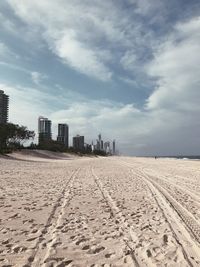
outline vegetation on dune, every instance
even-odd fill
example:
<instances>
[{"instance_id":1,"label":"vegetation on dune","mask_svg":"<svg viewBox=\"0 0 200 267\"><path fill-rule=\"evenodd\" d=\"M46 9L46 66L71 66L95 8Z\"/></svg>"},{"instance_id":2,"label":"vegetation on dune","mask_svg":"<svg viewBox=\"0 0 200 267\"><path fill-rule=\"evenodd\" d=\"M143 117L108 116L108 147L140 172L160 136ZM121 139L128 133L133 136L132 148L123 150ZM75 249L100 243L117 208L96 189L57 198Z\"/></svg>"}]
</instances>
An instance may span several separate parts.
<instances>
[{"instance_id":1,"label":"vegetation on dune","mask_svg":"<svg viewBox=\"0 0 200 267\"><path fill-rule=\"evenodd\" d=\"M45 140L47 141L43 141L41 144L37 145L32 143L29 147L31 149L38 149L51 151L56 152L60 152L71 153L76 154L80 156L88 155L92 155L107 156L107 153L104 151L94 150L93 152L90 146L85 146L84 149L80 150L75 149L72 147L66 148L63 143L57 141L51 140Z\"/></svg>"}]
</instances>

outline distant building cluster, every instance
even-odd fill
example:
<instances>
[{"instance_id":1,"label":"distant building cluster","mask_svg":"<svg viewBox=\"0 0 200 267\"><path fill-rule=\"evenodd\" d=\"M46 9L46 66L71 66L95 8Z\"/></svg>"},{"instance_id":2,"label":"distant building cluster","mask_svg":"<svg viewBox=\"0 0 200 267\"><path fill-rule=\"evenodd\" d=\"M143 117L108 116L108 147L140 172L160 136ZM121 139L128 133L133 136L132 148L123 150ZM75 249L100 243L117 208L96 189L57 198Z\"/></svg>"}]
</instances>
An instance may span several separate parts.
<instances>
[{"instance_id":1,"label":"distant building cluster","mask_svg":"<svg viewBox=\"0 0 200 267\"><path fill-rule=\"evenodd\" d=\"M90 144L85 143L85 137L81 135L77 135L72 138L72 146L75 151L85 151L92 152L97 151L115 155L116 153L116 144L114 139L112 142L108 141L103 141L100 133L97 138L95 144L92 140L92 143ZM47 144L48 143L52 141L52 122L48 118L41 116L38 119L38 141L39 145ZM5 94L3 90L0 90L0 124L4 124L8 122L9 97L9 96ZM57 143L62 144L65 148L69 148L69 127L68 125L63 123L59 123L58 126Z\"/></svg>"},{"instance_id":2,"label":"distant building cluster","mask_svg":"<svg viewBox=\"0 0 200 267\"><path fill-rule=\"evenodd\" d=\"M80 135L77 135L72 138L72 146L75 151L89 151L87 152L101 151L106 153L115 155L116 153L116 147L115 140L111 141L113 142L108 141L104 142L101 137L101 134L99 134L95 144L94 144L93 140L91 144L89 144L85 143L85 137ZM38 119L38 136L39 145L41 145L46 142L48 142L52 140L51 121L47 118L40 116ZM59 123L58 126L58 130L57 141L62 144L63 144L65 148L69 148L69 127L67 124L63 124Z\"/></svg>"},{"instance_id":3,"label":"distant building cluster","mask_svg":"<svg viewBox=\"0 0 200 267\"><path fill-rule=\"evenodd\" d=\"M104 142L102 139L101 134L99 134L98 137L97 141L96 139L96 144L93 144L93 141L92 144L92 151L96 150L99 151L103 151L109 154L111 154L115 155L116 153L115 144L115 140L112 141L112 143L109 141Z\"/></svg>"}]
</instances>

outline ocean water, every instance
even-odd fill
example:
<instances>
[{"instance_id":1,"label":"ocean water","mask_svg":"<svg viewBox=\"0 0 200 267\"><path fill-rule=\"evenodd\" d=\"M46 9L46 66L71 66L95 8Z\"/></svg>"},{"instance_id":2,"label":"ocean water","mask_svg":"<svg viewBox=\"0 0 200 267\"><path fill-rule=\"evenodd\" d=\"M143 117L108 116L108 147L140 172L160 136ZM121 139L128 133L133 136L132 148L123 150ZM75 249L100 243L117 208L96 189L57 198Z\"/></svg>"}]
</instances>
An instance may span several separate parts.
<instances>
[{"instance_id":1,"label":"ocean water","mask_svg":"<svg viewBox=\"0 0 200 267\"><path fill-rule=\"evenodd\" d=\"M191 156L183 155L184 156L180 155L182 156L162 156L158 158L172 158L184 160L200 160L200 155L195 156Z\"/></svg>"}]
</instances>

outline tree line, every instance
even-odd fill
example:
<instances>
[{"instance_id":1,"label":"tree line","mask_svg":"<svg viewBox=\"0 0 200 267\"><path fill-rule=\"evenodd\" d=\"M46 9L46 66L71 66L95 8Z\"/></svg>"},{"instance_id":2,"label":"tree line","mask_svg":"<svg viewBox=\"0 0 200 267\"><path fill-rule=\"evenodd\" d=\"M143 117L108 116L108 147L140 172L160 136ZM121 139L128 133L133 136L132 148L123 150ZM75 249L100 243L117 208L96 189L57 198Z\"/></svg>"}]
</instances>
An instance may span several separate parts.
<instances>
[{"instance_id":1,"label":"tree line","mask_svg":"<svg viewBox=\"0 0 200 267\"><path fill-rule=\"evenodd\" d=\"M52 151L56 152L60 152L75 153L80 155L80 156L85 154L89 155L106 156L107 154L106 152L97 150L92 151L91 146L87 146L83 149L81 150L77 150L72 147L66 148L63 143L57 141L51 140L45 140L37 145L32 142L29 146L24 147L24 143L28 141L29 140L33 140L35 136L35 132L33 131L28 130L26 126L22 126L15 124L11 123L8 123L4 124L0 124L0 154L4 154L17 150L25 148L28 149L39 149Z\"/></svg>"},{"instance_id":2,"label":"tree line","mask_svg":"<svg viewBox=\"0 0 200 267\"><path fill-rule=\"evenodd\" d=\"M12 151L16 149L20 149L27 140L34 139L35 135L35 132L33 131L28 130L26 126L22 126L15 124L11 123L7 123L5 124L0 124L0 153L7 153Z\"/></svg>"}]
</instances>

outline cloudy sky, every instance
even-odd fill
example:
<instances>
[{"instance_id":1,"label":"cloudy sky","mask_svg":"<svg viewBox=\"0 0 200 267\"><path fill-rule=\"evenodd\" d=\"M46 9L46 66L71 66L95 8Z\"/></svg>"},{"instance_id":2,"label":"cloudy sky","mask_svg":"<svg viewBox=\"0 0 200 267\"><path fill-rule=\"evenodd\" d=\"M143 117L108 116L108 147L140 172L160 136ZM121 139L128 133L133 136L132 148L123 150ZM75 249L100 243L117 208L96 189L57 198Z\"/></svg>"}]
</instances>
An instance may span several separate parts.
<instances>
[{"instance_id":1,"label":"cloudy sky","mask_svg":"<svg viewBox=\"0 0 200 267\"><path fill-rule=\"evenodd\" d=\"M25 125L37 132L37 118L41 115L46 116L53 121L53 133L56 138L57 123L68 123L70 128L70 136L77 134L84 134L88 143L96 139L97 134L101 132L104 140L116 139L118 148L122 154L137 155L155 155L200 154L200 4L199 0L72 0L42 0L38 1L28 0L1 0L0 5L0 86L10 97L10 105L9 120L14 123Z\"/></svg>"}]
</instances>

